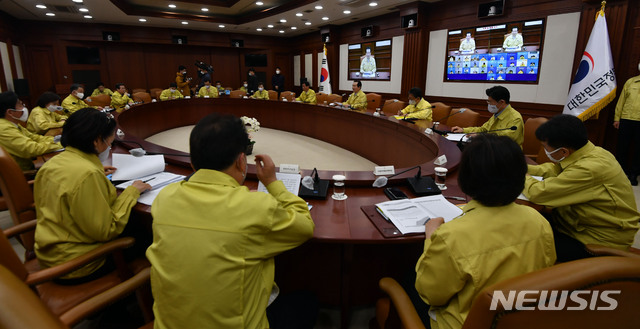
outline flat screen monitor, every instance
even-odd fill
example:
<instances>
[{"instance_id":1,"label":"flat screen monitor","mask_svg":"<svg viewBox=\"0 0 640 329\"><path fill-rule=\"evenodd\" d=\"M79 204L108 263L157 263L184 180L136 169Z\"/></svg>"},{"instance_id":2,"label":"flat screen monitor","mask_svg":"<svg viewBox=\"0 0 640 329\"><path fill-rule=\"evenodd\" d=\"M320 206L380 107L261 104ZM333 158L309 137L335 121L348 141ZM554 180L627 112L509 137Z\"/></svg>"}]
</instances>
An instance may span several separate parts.
<instances>
[{"instance_id":1,"label":"flat screen monitor","mask_svg":"<svg viewBox=\"0 0 640 329\"><path fill-rule=\"evenodd\" d=\"M87 64L94 65L101 64L100 53L99 48L91 47L75 47L67 46L67 54L68 64Z\"/></svg>"},{"instance_id":2,"label":"flat screen monitor","mask_svg":"<svg viewBox=\"0 0 640 329\"><path fill-rule=\"evenodd\" d=\"M372 41L361 43L348 45L348 76L349 80L390 80L391 70L391 62L392 42L389 38L385 40Z\"/></svg>"},{"instance_id":3,"label":"flat screen monitor","mask_svg":"<svg viewBox=\"0 0 640 329\"><path fill-rule=\"evenodd\" d=\"M267 65L267 55L265 54L245 54L245 66L250 67L266 67Z\"/></svg>"}]
</instances>

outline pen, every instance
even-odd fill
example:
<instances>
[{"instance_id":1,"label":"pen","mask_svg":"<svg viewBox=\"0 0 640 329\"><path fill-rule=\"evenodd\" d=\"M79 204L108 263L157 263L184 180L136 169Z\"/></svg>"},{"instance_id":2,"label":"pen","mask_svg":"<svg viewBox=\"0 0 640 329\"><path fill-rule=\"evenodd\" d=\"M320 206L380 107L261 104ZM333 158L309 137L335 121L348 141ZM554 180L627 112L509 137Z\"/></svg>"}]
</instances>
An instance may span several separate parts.
<instances>
[{"instance_id":1,"label":"pen","mask_svg":"<svg viewBox=\"0 0 640 329\"><path fill-rule=\"evenodd\" d=\"M462 197L454 196L444 196L445 198L461 201L466 201L466 198Z\"/></svg>"},{"instance_id":2,"label":"pen","mask_svg":"<svg viewBox=\"0 0 640 329\"><path fill-rule=\"evenodd\" d=\"M153 177L149 179L143 181L143 183L146 183L156 178L157 177Z\"/></svg>"}]
</instances>

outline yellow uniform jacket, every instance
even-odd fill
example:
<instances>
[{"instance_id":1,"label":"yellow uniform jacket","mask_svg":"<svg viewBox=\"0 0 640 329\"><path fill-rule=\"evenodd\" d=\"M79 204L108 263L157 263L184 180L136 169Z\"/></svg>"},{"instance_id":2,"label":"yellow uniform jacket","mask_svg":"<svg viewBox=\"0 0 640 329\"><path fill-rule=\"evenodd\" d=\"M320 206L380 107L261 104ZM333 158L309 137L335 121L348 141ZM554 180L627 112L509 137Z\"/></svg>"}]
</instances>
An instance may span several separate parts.
<instances>
[{"instance_id":1,"label":"yellow uniform jacket","mask_svg":"<svg viewBox=\"0 0 640 329\"><path fill-rule=\"evenodd\" d=\"M175 99L181 99L185 97L180 93L180 91L179 90L175 90L173 93L171 90L172 89L166 89L162 91L160 95L160 100L163 101L169 100L173 98L172 97Z\"/></svg>"},{"instance_id":2,"label":"yellow uniform jacket","mask_svg":"<svg viewBox=\"0 0 640 329\"><path fill-rule=\"evenodd\" d=\"M200 98L207 96L211 98L216 98L219 96L218 91L218 90L216 87L210 86L207 90L206 86L202 86L204 87L201 87L198 93L198 97L202 97Z\"/></svg>"},{"instance_id":3,"label":"yellow uniform jacket","mask_svg":"<svg viewBox=\"0 0 640 329\"><path fill-rule=\"evenodd\" d=\"M269 95L267 90L261 90L263 91L256 90L252 96L250 97L256 99L269 100Z\"/></svg>"},{"instance_id":4,"label":"yellow uniform jacket","mask_svg":"<svg viewBox=\"0 0 640 329\"><path fill-rule=\"evenodd\" d=\"M625 84L618 100L615 110L614 121L618 121L621 119L640 121L640 75L627 80Z\"/></svg>"},{"instance_id":5,"label":"yellow uniform jacket","mask_svg":"<svg viewBox=\"0 0 640 329\"><path fill-rule=\"evenodd\" d=\"M66 97L63 101L61 105L65 110L67 110L69 115L70 115L76 111L85 108L91 107L92 108L96 108L93 106L91 106L82 100L78 99L78 98L71 94L70 95Z\"/></svg>"},{"instance_id":6,"label":"yellow uniform jacket","mask_svg":"<svg viewBox=\"0 0 640 329\"><path fill-rule=\"evenodd\" d=\"M352 93L344 104L356 110L366 110L367 106L367 101L366 94L361 90L356 93Z\"/></svg>"},{"instance_id":7,"label":"yellow uniform jacket","mask_svg":"<svg viewBox=\"0 0 640 329\"><path fill-rule=\"evenodd\" d=\"M509 105L501 112L497 113L499 116L492 115L490 119L480 127L471 127L463 128L463 133L472 133L485 132L498 129L508 128L513 126L517 126L517 130L504 130L495 132L493 134L507 136L513 140L522 147L524 136L524 125L521 114Z\"/></svg>"},{"instance_id":8,"label":"yellow uniform jacket","mask_svg":"<svg viewBox=\"0 0 640 329\"><path fill-rule=\"evenodd\" d=\"M119 112L121 112L125 109L123 108L130 103L133 103L133 100L126 94L121 94L118 92L116 92L112 94L111 98L111 102L110 106L115 109Z\"/></svg>"},{"instance_id":9,"label":"yellow uniform jacket","mask_svg":"<svg viewBox=\"0 0 640 329\"><path fill-rule=\"evenodd\" d=\"M300 95L301 96L295 99L298 101L300 101L304 103L314 104L315 105L317 104L316 95L315 91L309 88L310 89L306 92L302 91Z\"/></svg>"},{"instance_id":10,"label":"yellow uniform jacket","mask_svg":"<svg viewBox=\"0 0 640 329\"><path fill-rule=\"evenodd\" d=\"M105 94L111 96L113 93L110 89L106 88L101 92L97 87L93 92L92 91L91 97L100 95Z\"/></svg>"},{"instance_id":11,"label":"yellow uniform jacket","mask_svg":"<svg viewBox=\"0 0 640 329\"><path fill-rule=\"evenodd\" d=\"M34 168L32 158L47 153L62 149L62 145L58 143L54 143L52 136L43 136L30 132L24 127L15 124L3 118L0 118L0 144L16 161L22 170L29 170Z\"/></svg>"},{"instance_id":12,"label":"yellow uniform jacket","mask_svg":"<svg viewBox=\"0 0 640 329\"><path fill-rule=\"evenodd\" d=\"M45 108L40 107L36 107L32 109L27 122L27 129L31 132L38 134L43 135L50 129L55 128L59 128L64 125L64 121L67 117L51 111Z\"/></svg>"},{"instance_id":13,"label":"yellow uniform jacket","mask_svg":"<svg viewBox=\"0 0 640 329\"><path fill-rule=\"evenodd\" d=\"M413 105L409 105L402 110L402 114L406 115L406 118L409 119L432 120L432 111L431 104L422 98L417 104Z\"/></svg>"}]
</instances>

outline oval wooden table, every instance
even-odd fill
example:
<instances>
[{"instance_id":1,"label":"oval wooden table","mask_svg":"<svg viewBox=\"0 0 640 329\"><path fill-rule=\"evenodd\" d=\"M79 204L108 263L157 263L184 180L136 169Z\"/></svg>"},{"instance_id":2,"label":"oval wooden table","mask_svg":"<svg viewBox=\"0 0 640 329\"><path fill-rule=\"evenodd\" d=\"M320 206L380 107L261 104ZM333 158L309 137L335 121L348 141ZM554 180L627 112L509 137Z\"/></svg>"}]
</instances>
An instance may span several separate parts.
<instances>
[{"instance_id":1,"label":"oval wooden table","mask_svg":"<svg viewBox=\"0 0 640 329\"><path fill-rule=\"evenodd\" d=\"M121 147L134 148L140 143L147 151L169 154L188 154L147 142L145 138L170 129L195 124L206 115L215 112L256 118L265 127L303 135L330 143L355 153L380 165L394 165L397 172L417 165L421 167L423 176L434 175L434 158L444 154L448 160L446 166L450 172L445 195L463 196L453 179L461 154L455 144L436 134L428 135L419 126L390 117L377 117L369 113L356 112L320 105L319 106L290 102L221 98L167 101L140 105L118 115L119 126L126 134L125 140L134 141L121 143ZM283 292L303 289L315 292L321 302L341 306L341 327L347 328L351 306L373 303L379 294L376 282L383 276L398 277L412 270L423 248L424 235L392 238L384 238L360 208L388 200L381 189L371 187L375 177L372 171L352 171L345 167L344 171L319 171L320 179L330 179L336 173L345 174L348 199L337 201L328 196L326 200L307 200L312 207L311 214L315 224L314 238L300 247L276 257L276 279ZM192 172L188 156L166 156L169 171L185 174ZM414 196L406 186L406 178L415 176L417 169L389 180L388 185L395 185L410 196ZM254 165L250 165L246 185L254 190L257 186ZM134 210L150 219L150 207L139 203ZM310 174L312 168L303 168L302 176Z\"/></svg>"}]
</instances>

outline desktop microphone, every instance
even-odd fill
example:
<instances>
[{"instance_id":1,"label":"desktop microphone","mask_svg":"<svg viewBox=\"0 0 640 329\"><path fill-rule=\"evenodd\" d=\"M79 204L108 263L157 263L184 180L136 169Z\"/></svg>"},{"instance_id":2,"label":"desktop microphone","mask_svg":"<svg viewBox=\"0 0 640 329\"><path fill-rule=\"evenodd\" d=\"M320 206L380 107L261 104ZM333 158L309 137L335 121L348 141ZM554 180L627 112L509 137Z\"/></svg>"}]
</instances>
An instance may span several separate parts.
<instances>
[{"instance_id":1,"label":"desktop microphone","mask_svg":"<svg viewBox=\"0 0 640 329\"><path fill-rule=\"evenodd\" d=\"M320 179L316 168L314 168L310 175L304 177L301 182L301 187L297 196L301 197L321 199L326 199L329 184L329 180L322 180Z\"/></svg>"},{"instance_id":2,"label":"desktop microphone","mask_svg":"<svg viewBox=\"0 0 640 329\"><path fill-rule=\"evenodd\" d=\"M378 177L373 183L373 187L383 187L388 183L388 179L404 173L411 170L418 168L417 174L413 177L406 178L412 190L415 194L420 196L441 194L440 190L437 186L432 178L428 176L424 177L421 176L421 166L418 165L407 169L399 173L392 175L388 177L382 176Z\"/></svg>"},{"instance_id":3,"label":"desktop microphone","mask_svg":"<svg viewBox=\"0 0 640 329\"><path fill-rule=\"evenodd\" d=\"M138 146L138 148L134 148L129 150L129 153L135 157L142 157L145 155L156 155L175 156L190 157L190 155L188 154L173 154L165 153L151 152L147 152L138 142L126 140L114 140L120 143L130 143L134 144Z\"/></svg>"},{"instance_id":4,"label":"desktop microphone","mask_svg":"<svg viewBox=\"0 0 640 329\"><path fill-rule=\"evenodd\" d=\"M490 133L500 131L509 130L513 130L513 131L517 130L517 126L513 125L515 126L513 126L506 128L497 129L491 130L484 132L480 132L483 133Z\"/></svg>"},{"instance_id":5,"label":"desktop microphone","mask_svg":"<svg viewBox=\"0 0 640 329\"><path fill-rule=\"evenodd\" d=\"M468 109L464 108L461 108L459 111L452 113L438 120L434 121L434 122L431 129L435 132L441 135L445 135L451 131L442 131L435 128L435 122L440 122L445 119L447 119L452 116L457 114L465 112Z\"/></svg>"},{"instance_id":6,"label":"desktop microphone","mask_svg":"<svg viewBox=\"0 0 640 329\"><path fill-rule=\"evenodd\" d=\"M392 178L407 172L414 169L418 168L418 172L416 176L419 177L421 176L421 166L414 166L403 171L392 175L387 177L385 176L380 176L373 182L372 186L378 188L386 186L387 183L389 178Z\"/></svg>"},{"instance_id":7,"label":"desktop microphone","mask_svg":"<svg viewBox=\"0 0 640 329\"><path fill-rule=\"evenodd\" d=\"M495 132L499 131L510 130L514 131L517 130L517 126L513 125L515 126L513 126L506 128L496 129L483 132L477 132L477 134L486 134ZM459 147L462 151L465 145L466 141L463 141L463 140L466 135L466 134L462 136L462 138L457 143L458 149ZM469 134L473 134L475 133L471 133Z\"/></svg>"}]
</instances>

